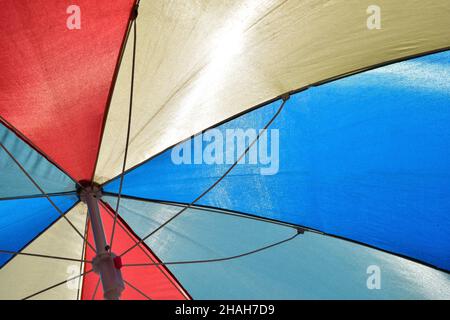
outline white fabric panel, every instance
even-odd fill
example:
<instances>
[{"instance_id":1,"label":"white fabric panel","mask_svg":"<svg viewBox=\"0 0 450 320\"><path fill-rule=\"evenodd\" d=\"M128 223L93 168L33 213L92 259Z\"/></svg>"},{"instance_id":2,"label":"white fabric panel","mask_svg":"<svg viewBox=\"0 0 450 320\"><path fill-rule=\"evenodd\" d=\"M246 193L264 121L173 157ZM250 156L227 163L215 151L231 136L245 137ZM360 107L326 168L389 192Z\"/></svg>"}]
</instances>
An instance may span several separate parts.
<instances>
[{"instance_id":1,"label":"white fabric panel","mask_svg":"<svg viewBox=\"0 0 450 320\"><path fill-rule=\"evenodd\" d=\"M76 262L59 260L21 255L17 255L0 270L0 299L22 299L41 290L79 274L80 267L80 263ZM64 219L60 219L22 251L28 253L50 255L78 259L82 259L83 244L83 240L71 227ZM78 280L74 280L69 285L64 284L36 296L32 299L77 299L78 293ZM80 203L71 210L67 215L68 219L77 227L80 232L84 233L86 218L86 208L84 204Z\"/></svg>"},{"instance_id":2,"label":"white fabric panel","mask_svg":"<svg viewBox=\"0 0 450 320\"><path fill-rule=\"evenodd\" d=\"M381 63L450 46L450 1L396 0L380 0L375 2L381 8L381 29L369 30L367 26L368 7L374 4L374 0L228 0L199 0L195 1L141 0L138 22L138 39L132 132L127 167L134 166L170 146L204 129L247 109L290 91L327 79ZM95 177L97 181L102 182L119 174L122 165L128 114L133 38L130 34L108 116Z\"/></svg>"}]
</instances>

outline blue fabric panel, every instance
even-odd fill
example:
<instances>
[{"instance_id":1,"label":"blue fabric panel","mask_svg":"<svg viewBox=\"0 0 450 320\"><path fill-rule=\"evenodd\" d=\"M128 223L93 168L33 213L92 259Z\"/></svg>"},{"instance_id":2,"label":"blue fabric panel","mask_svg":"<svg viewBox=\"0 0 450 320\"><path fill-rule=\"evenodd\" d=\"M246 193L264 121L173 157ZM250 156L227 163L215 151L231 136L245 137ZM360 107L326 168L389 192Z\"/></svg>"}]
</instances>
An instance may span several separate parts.
<instances>
[{"instance_id":1,"label":"blue fabric panel","mask_svg":"<svg viewBox=\"0 0 450 320\"><path fill-rule=\"evenodd\" d=\"M187 290L196 299L395 299L450 299L450 275L395 256L340 240L307 232L291 241L258 253L234 260L199 264L172 265L168 267ZM146 242L162 261L179 261L220 258L247 252L287 238L296 233L291 228L209 211L189 209L147 240ZM142 238L181 209L177 207L121 198L120 214L134 231ZM368 289L367 282L371 275L371 266L378 267L380 272L380 289ZM115 198L105 197L114 208L116 203ZM127 264L127 255L123 255L123 262Z\"/></svg>"},{"instance_id":2,"label":"blue fabric panel","mask_svg":"<svg viewBox=\"0 0 450 320\"><path fill-rule=\"evenodd\" d=\"M172 162L172 150L170 149L161 154L142 166L128 173L124 181L122 193L146 198L153 197L156 199L168 199L180 202L190 202L212 183L229 168L230 164L212 165L196 164L192 161L193 165L174 165ZM263 128L273 115L281 104L280 102L276 102L267 107L262 108L226 123L218 128L221 132L226 132L227 129L232 129L237 128L245 130L255 128ZM104 190L111 192L118 192L120 179L116 179L105 186ZM195 155L194 143L191 143L190 153L193 160ZM258 167L254 167L253 170L257 171Z\"/></svg>"},{"instance_id":3,"label":"blue fabric panel","mask_svg":"<svg viewBox=\"0 0 450 320\"><path fill-rule=\"evenodd\" d=\"M61 216L46 198L33 198L31 199L9 200L0 200L0 250L4 250L18 252L31 241ZM62 212L65 212L73 206L78 200L76 196L57 196L51 198ZM2 267L13 255L0 253L0 267Z\"/></svg>"},{"instance_id":4,"label":"blue fabric panel","mask_svg":"<svg viewBox=\"0 0 450 320\"><path fill-rule=\"evenodd\" d=\"M207 188L215 182L230 166L230 164L223 164L205 165L204 163L196 164L192 159L192 164L187 164L175 165L172 161L172 149L169 149L151 160L131 171L125 175L122 193L139 197L146 198L176 201L177 202L191 202ZM224 135L227 129L262 129L273 116L280 106L282 102L278 101L269 105L246 114L222 125L218 128ZM229 175L238 177L241 173L245 175L249 174L249 179L253 173L260 175L258 166L247 166L243 164L236 167ZM104 191L117 193L119 188L120 181L118 178L113 180L104 186ZM203 135L198 135L190 141L192 141L190 151L192 158L195 156L195 145L193 141L198 138L202 139ZM202 148L206 149L206 142Z\"/></svg>"},{"instance_id":5,"label":"blue fabric panel","mask_svg":"<svg viewBox=\"0 0 450 320\"><path fill-rule=\"evenodd\" d=\"M292 97L271 127L279 130L279 171L273 175L261 175L261 165L242 164L238 166L215 188L198 202L201 204L253 214L319 229L325 232L361 242L433 265L443 269L450 270L450 167L450 52L444 52L395 64L343 79L302 92ZM125 176L123 193L140 197L190 203L219 177L230 165L175 165L171 160L169 151L138 167ZM219 128L234 127L238 129L243 122L247 128L263 128L262 119L271 117L278 102L247 114ZM113 192L117 191L118 182L114 181L105 188Z\"/></svg>"},{"instance_id":6,"label":"blue fabric panel","mask_svg":"<svg viewBox=\"0 0 450 320\"><path fill-rule=\"evenodd\" d=\"M45 192L52 193L66 192L75 190L75 182L28 145L7 128L0 123L0 141L8 150L36 181ZM0 198L5 198L35 195L39 195L40 191L35 187L17 165L1 147L0 150Z\"/></svg>"}]
</instances>

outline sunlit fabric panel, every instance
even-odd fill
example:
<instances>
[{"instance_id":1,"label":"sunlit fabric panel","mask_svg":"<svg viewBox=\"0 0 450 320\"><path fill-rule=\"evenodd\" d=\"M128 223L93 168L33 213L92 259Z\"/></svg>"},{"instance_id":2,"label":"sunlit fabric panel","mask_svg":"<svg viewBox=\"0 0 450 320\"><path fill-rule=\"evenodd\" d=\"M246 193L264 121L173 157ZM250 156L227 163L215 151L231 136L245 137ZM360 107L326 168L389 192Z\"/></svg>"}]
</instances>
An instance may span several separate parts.
<instances>
[{"instance_id":1,"label":"sunlit fabric panel","mask_svg":"<svg viewBox=\"0 0 450 320\"><path fill-rule=\"evenodd\" d=\"M450 275L398 257L341 240L317 234L306 232L293 240L257 253L231 260L195 264L167 265L194 299L379 299L448 299L450 290ZM145 242L165 263L204 260L236 256L289 238L297 232L290 227L259 221L221 211L196 208L187 210ZM142 238L147 235L183 208L178 206L153 203L121 198L120 214L133 230ZM373 289L371 279L375 269L381 276L380 289ZM117 198L107 196L106 200L114 206Z\"/></svg>"},{"instance_id":2,"label":"sunlit fabric panel","mask_svg":"<svg viewBox=\"0 0 450 320\"><path fill-rule=\"evenodd\" d=\"M320 81L396 59L450 47L449 1L414 1L370 0L289 0L174 1L158 0L153 1L141 1L137 20L136 65L131 134L127 166L132 167L184 139L228 118L289 91L305 87ZM126 138L134 37L129 37L108 116L95 177L96 181L103 182L119 174L122 166ZM380 21L379 29L373 28L371 24L378 17Z\"/></svg>"},{"instance_id":3,"label":"sunlit fabric panel","mask_svg":"<svg viewBox=\"0 0 450 320\"><path fill-rule=\"evenodd\" d=\"M60 215L45 197L36 198L15 200L0 200L0 250L16 252L21 251L23 247L30 243L34 239L47 229L50 225L60 218ZM64 213L74 205L79 200L74 196L56 196L51 198L58 208ZM0 268L14 256L9 254L0 253Z\"/></svg>"},{"instance_id":4,"label":"sunlit fabric panel","mask_svg":"<svg viewBox=\"0 0 450 320\"><path fill-rule=\"evenodd\" d=\"M57 0L34 0L32 1L2 1L2 9L0 15L1 36L0 41L3 45L0 54L0 115L25 136L35 145L77 180L85 179L91 180L99 147L104 116L122 43L125 37L130 14L135 1L131 0L102 1L78 0L73 2Z\"/></svg>"},{"instance_id":5,"label":"sunlit fabric panel","mask_svg":"<svg viewBox=\"0 0 450 320\"><path fill-rule=\"evenodd\" d=\"M152 266L122 267L121 271L123 279L125 280L125 289L121 295L121 300L184 300L189 299L189 296L173 275L164 266L154 265ZM112 245L112 252L119 255L137 243L138 239L131 229L118 217L114 232L114 237ZM122 264L131 264L156 263L160 261L151 250L144 244L140 244L131 250L122 257ZM83 288L81 298L83 300L103 300L103 292L101 283L97 286L99 282L99 276L92 272L83 277ZM113 208L102 206L100 208L103 225L108 243L110 243L111 235L114 222L114 214ZM91 248L86 247L86 259L91 261L96 256ZM91 227L88 223L88 229L87 240L94 244L94 239ZM92 269L91 264L85 264L85 272Z\"/></svg>"},{"instance_id":6,"label":"sunlit fabric panel","mask_svg":"<svg viewBox=\"0 0 450 320\"><path fill-rule=\"evenodd\" d=\"M38 292L65 280L75 277L83 271L83 267L81 262L31 256L23 255L17 255L7 264L0 269L0 299L23 299ZM22 253L36 254L83 260L83 255L84 241L72 228L64 219L60 219L40 235L25 248ZM73 300L78 299L81 291L81 279L75 279L49 290L41 293L31 298L32 299ZM84 233L86 218L86 211L80 203L65 215L83 235Z\"/></svg>"},{"instance_id":7,"label":"sunlit fabric panel","mask_svg":"<svg viewBox=\"0 0 450 320\"><path fill-rule=\"evenodd\" d=\"M450 166L448 160L450 156L450 52L444 52L387 66L310 89L292 96L270 128L279 130L277 145L269 150L278 152L279 161L274 157L268 165L239 164L222 182L197 203L215 207L233 210L315 228L325 232L361 242L450 271L450 220L447 215L450 208ZM222 175L230 165L189 164L175 165L171 150L136 168L125 176L123 193L139 197L190 203ZM258 121L260 113L274 114L274 106L270 105L242 116L257 129L262 127ZM264 140L270 146L275 137L270 130L256 147L260 148ZM117 192L118 180L114 180L105 190ZM271 166L277 170L264 176L262 169ZM234 125L231 121L220 130Z\"/></svg>"},{"instance_id":8,"label":"sunlit fabric panel","mask_svg":"<svg viewBox=\"0 0 450 320\"><path fill-rule=\"evenodd\" d=\"M35 150L0 123L0 141L9 152L22 166L46 193L55 193L75 191L75 182L57 168ZM37 195L42 194L33 184L11 157L3 148L0 148L0 198L10 198Z\"/></svg>"}]
</instances>

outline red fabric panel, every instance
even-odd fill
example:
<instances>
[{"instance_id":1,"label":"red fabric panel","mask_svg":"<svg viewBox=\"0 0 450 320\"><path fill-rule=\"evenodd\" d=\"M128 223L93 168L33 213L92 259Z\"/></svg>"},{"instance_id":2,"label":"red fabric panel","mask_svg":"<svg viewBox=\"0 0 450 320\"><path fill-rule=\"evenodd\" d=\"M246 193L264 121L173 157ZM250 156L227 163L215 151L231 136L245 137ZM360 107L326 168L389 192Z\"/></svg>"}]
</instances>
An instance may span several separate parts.
<instances>
[{"instance_id":1,"label":"red fabric panel","mask_svg":"<svg viewBox=\"0 0 450 320\"><path fill-rule=\"evenodd\" d=\"M171 273L163 266L125 267L121 268L123 278L153 300L183 300L190 298ZM129 248L138 241L136 236L131 232L126 224L120 219L118 219L115 231L113 246L113 252L119 254ZM145 263L150 263L159 261L157 257L151 251L148 247L140 245L129 252L122 257L122 264ZM92 272L84 278L81 299L88 300L92 299L99 276ZM108 241L110 236L114 219L112 211L106 210L101 206L101 213L104 227ZM145 299L147 298L134 289L125 284L125 288L121 298L127 300L131 299L136 300ZM95 255L92 249L86 246L86 260L92 260ZM101 283L95 295L95 299L103 299L103 293ZM93 235L89 226L88 228L88 239L90 243L94 243ZM91 269L91 265L86 263L86 271Z\"/></svg>"},{"instance_id":2,"label":"red fabric panel","mask_svg":"<svg viewBox=\"0 0 450 320\"><path fill-rule=\"evenodd\" d=\"M115 69L134 0L79 0L75 1L57 0L33 0L11 1L1 0L0 21L2 50L0 50L0 115L25 136L39 149L77 180L91 180L98 151L104 115ZM71 15L65 12L72 3L78 5L81 10L81 30L68 30L66 22Z\"/></svg>"}]
</instances>

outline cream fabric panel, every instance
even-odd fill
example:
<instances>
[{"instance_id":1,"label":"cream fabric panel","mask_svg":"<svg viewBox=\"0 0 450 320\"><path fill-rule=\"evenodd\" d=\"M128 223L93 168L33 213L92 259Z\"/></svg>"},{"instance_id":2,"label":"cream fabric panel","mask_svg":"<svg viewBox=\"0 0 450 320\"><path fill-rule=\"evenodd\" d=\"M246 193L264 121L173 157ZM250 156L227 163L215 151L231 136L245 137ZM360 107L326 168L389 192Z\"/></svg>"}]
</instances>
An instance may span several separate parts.
<instances>
[{"instance_id":1,"label":"cream fabric panel","mask_svg":"<svg viewBox=\"0 0 450 320\"><path fill-rule=\"evenodd\" d=\"M76 262L57 260L51 259L17 255L0 270L0 299L21 299L57 283L79 274L80 267L80 263ZM64 219L60 219L46 231L31 243L23 252L59 256L77 259L81 259L83 247L83 241L80 236L76 233ZM77 299L78 289L78 280L74 280L71 288L64 284L34 297L33 299ZM80 203L67 214L68 219L77 227L80 232L84 233L86 217L86 210L85 205Z\"/></svg>"},{"instance_id":2,"label":"cream fabric panel","mask_svg":"<svg viewBox=\"0 0 450 320\"><path fill-rule=\"evenodd\" d=\"M387 61L450 46L450 1L444 0L427 1L419 0L294 0L290 1L272 0L198 0L194 1L142 0L138 20L138 41L134 108L131 140L127 168L136 165L168 147L220 121L286 92L329 78ZM122 165L128 113L131 67L132 38L131 33L121 67L106 125L95 177L97 181L102 182L119 174ZM368 6L376 3L381 9L381 30L367 29Z\"/></svg>"}]
</instances>

